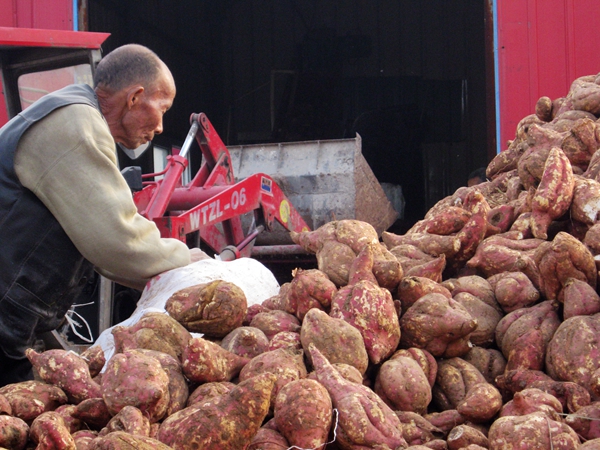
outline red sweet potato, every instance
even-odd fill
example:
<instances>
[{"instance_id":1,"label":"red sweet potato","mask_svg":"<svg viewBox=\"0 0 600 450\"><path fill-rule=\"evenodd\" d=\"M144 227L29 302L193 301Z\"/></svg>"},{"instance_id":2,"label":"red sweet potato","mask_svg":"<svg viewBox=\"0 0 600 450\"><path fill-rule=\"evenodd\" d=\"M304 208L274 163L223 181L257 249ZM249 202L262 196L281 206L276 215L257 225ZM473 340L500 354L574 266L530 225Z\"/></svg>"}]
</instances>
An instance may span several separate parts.
<instances>
[{"instance_id":1,"label":"red sweet potato","mask_svg":"<svg viewBox=\"0 0 600 450\"><path fill-rule=\"evenodd\" d=\"M135 435L122 431L115 431L104 436L100 436L90 441L88 450L170 450L172 448L151 437L139 435Z\"/></svg>"},{"instance_id":2,"label":"red sweet potato","mask_svg":"<svg viewBox=\"0 0 600 450\"><path fill-rule=\"evenodd\" d=\"M547 448L562 449L575 449L579 447L580 441L574 430L564 423L550 419L543 413L538 412L519 416L512 416L502 417L494 421L490 428L488 436L491 450L505 449L510 450L529 448L543 449Z\"/></svg>"},{"instance_id":3,"label":"red sweet potato","mask_svg":"<svg viewBox=\"0 0 600 450\"><path fill-rule=\"evenodd\" d=\"M358 369L362 375L366 372L369 362L368 356L362 335L357 329L342 319L333 318L323 311L313 307L305 316L301 330L301 340L302 346L310 362L310 355L308 352L309 345L312 343L320 350L331 363L345 363L353 366Z\"/></svg>"},{"instance_id":4,"label":"red sweet potato","mask_svg":"<svg viewBox=\"0 0 600 450\"><path fill-rule=\"evenodd\" d=\"M220 344L223 349L242 357L251 358L268 350L269 344L269 340L263 331L256 327L244 326L240 326L229 333L223 338Z\"/></svg>"},{"instance_id":5,"label":"red sweet potato","mask_svg":"<svg viewBox=\"0 0 600 450\"><path fill-rule=\"evenodd\" d=\"M31 422L36 417L46 411L52 411L61 405L68 402L67 396L61 388L41 381L32 380L9 384L0 388L0 395L2 395L9 401L12 411L13 416L17 417L27 422Z\"/></svg>"},{"instance_id":6,"label":"red sweet potato","mask_svg":"<svg viewBox=\"0 0 600 450\"><path fill-rule=\"evenodd\" d=\"M81 420L91 428L98 430L106 426L112 416L103 398L91 398L83 401L76 406L76 410L73 412L73 416Z\"/></svg>"},{"instance_id":7,"label":"red sweet potato","mask_svg":"<svg viewBox=\"0 0 600 450\"><path fill-rule=\"evenodd\" d=\"M276 397L274 407L274 418L278 431L286 438L290 445L302 448L323 449L327 441L332 423L333 412L331 399L325 387L317 381L309 379L299 379L288 383L280 389Z\"/></svg>"},{"instance_id":8,"label":"red sweet potato","mask_svg":"<svg viewBox=\"0 0 600 450\"><path fill-rule=\"evenodd\" d=\"M496 330L496 343L503 353L507 360L507 370L520 368L538 370L544 370L544 359L549 341L560 324L560 320L557 312L558 306L557 302L547 300L531 307L518 309L504 316L498 323Z\"/></svg>"},{"instance_id":9,"label":"red sweet potato","mask_svg":"<svg viewBox=\"0 0 600 450\"><path fill-rule=\"evenodd\" d=\"M0 415L12 415L12 409L8 400L4 395L0 395Z\"/></svg>"},{"instance_id":10,"label":"red sweet potato","mask_svg":"<svg viewBox=\"0 0 600 450\"><path fill-rule=\"evenodd\" d=\"M380 287L374 280L370 280L360 274L363 272L370 273L373 262L373 246L366 245L355 260L350 270L349 284L341 288L333 297L330 314L331 317L344 320L359 330L363 338L366 350L370 360L374 364L378 364L389 357L397 347L400 340L400 331L398 315L390 292L386 289Z\"/></svg>"},{"instance_id":11,"label":"red sweet potato","mask_svg":"<svg viewBox=\"0 0 600 450\"><path fill-rule=\"evenodd\" d=\"M263 373L270 373L276 375L276 381L272 393L272 402L271 407L273 407L278 393L284 386L293 381L307 377L307 370L304 361L304 353L303 349L283 348L266 352L259 355L254 358L242 368L239 374L239 380L244 381Z\"/></svg>"},{"instance_id":12,"label":"red sweet potato","mask_svg":"<svg viewBox=\"0 0 600 450\"><path fill-rule=\"evenodd\" d=\"M308 349L314 366L318 381L327 389L332 400L333 407L337 409L339 413L337 436L339 441L343 448L352 448L359 445L368 448L373 448L377 445L394 449L408 447L401 433L401 424L397 415L368 387L347 381L333 367L327 359L312 343Z\"/></svg>"},{"instance_id":13,"label":"red sweet potato","mask_svg":"<svg viewBox=\"0 0 600 450\"><path fill-rule=\"evenodd\" d=\"M26 355L39 375L42 380L59 387L67 394L70 402L77 403L89 398L97 398L102 396L101 388L99 384L92 380L87 362L80 356L76 353L61 349L52 349L39 353L30 348L26 350Z\"/></svg>"},{"instance_id":14,"label":"red sweet potato","mask_svg":"<svg viewBox=\"0 0 600 450\"><path fill-rule=\"evenodd\" d=\"M425 295L431 293L438 293L450 298L452 297L450 290L442 284L425 277L411 276L405 276L398 286L397 295L401 302L403 314L419 299Z\"/></svg>"},{"instance_id":15,"label":"red sweet potato","mask_svg":"<svg viewBox=\"0 0 600 450\"><path fill-rule=\"evenodd\" d=\"M296 316L281 310L270 310L256 314L250 323L249 326L259 329L270 339L276 334L282 331L291 331L298 332L300 329L300 322Z\"/></svg>"},{"instance_id":16,"label":"red sweet potato","mask_svg":"<svg viewBox=\"0 0 600 450\"><path fill-rule=\"evenodd\" d=\"M167 416L185 407L189 394L188 382L184 376L180 362L172 356L165 353L146 349L138 349L129 351L155 358L158 361L168 377L169 402L167 408L166 416Z\"/></svg>"},{"instance_id":17,"label":"red sweet potato","mask_svg":"<svg viewBox=\"0 0 600 450\"><path fill-rule=\"evenodd\" d=\"M183 350L181 357L183 374L190 380L198 383L218 381L230 381L239 374L240 370L247 364L250 358L242 357L228 351L217 344L201 337L194 337L189 341L187 346Z\"/></svg>"},{"instance_id":18,"label":"red sweet potato","mask_svg":"<svg viewBox=\"0 0 600 450\"><path fill-rule=\"evenodd\" d=\"M207 336L221 338L236 328L242 325L247 313L247 300L243 290L233 283L222 280L216 280L184 288L172 294L165 304L165 308L169 315L179 322L189 331L201 333Z\"/></svg>"},{"instance_id":19,"label":"red sweet potato","mask_svg":"<svg viewBox=\"0 0 600 450\"><path fill-rule=\"evenodd\" d=\"M565 423L571 427L580 436L585 440L600 439L600 402L595 402L578 410L577 414L569 414L564 419Z\"/></svg>"},{"instance_id":20,"label":"red sweet potato","mask_svg":"<svg viewBox=\"0 0 600 450\"><path fill-rule=\"evenodd\" d=\"M274 350L280 348L292 347L293 348L301 349L302 345L300 336L301 336L299 332L286 331L282 331L274 335L269 342L267 351Z\"/></svg>"},{"instance_id":21,"label":"red sweet potato","mask_svg":"<svg viewBox=\"0 0 600 450\"><path fill-rule=\"evenodd\" d=\"M486 435L479 430L471 426L463 424L453 428L448 435L447 439L448 449L451 450L456 450L473 448L473 445L480 448L487 449L489 445L489 442Z\"/></svg>"},{"instance_id":22,"label":"red sweet potato","mask_svg":"<svg viewBox=\"0 0 600 450\"><path fill-rule=\"evenodd\" d=\"M406 411L410 411L423 414L427 411L427 408L432 399L431 388L427 376L421 367L414 359L407 356L396 356L382 363L375 379L374 391L379 395L386 404L395 410Z\"/></svg>"},{"instance_id":23,"label":"red sweet potato","mask_svg":"<svg viewBox=\"0 0 600 450\"><path fill-rule=\"evenodd\" d=\"M470 335L477 327L477 322L460 303L441 294L431 293L422 297L413 304L400 319L400 324L402 332L400 344L402 348L415 347L425 349L435 356L443 356L451 357L468 352L468 339ZM460 341L461 345L457 347L452 346ZM466 340L461 342L462 338Z\"/></svg>"},{"instance_id":24,"label":"red sweet potato","mask_svg":"<svg viewBox=\"0 0 600 450\"><path fill-rule=\"evenodd\" d=\"M293 272L293 279L291 280L287 294L289 300L290 310L286 310L292 313L301 321L308 310L314 307L328 311L333 297L337 291L337 287L329 278L325 273L317 269L311 269L305 270L296 268Z\"/></svg>"},{"instance_id":25,"label":"red sweet potato","mask_svg":"<svg viewBox=\"0 0 600 450\"><path fill-rule=\"evenodd\" d=\"M136 407L128 405L121 409L118 413L114 415L104 428L99 432L99 436L103 436L116 431L123 431L131 434L145 436L149 436L150 432L150 422L146 416Z\"/></svg>"},{"instance_id":26,"label":"red sweet potato","mask_svg":"<svg viewBox=\"0 0 600 450\"><path fill-rule=\"evenodd\" d=\"M0 447L8 449L23 450L26 446L29 436L29 426L25 421L17 417L13 417L8 415L0 415Z\"/></svg>"},{"instance_id":27,"label":"red sweet potato","mask_svg":"<svg viewBox=\"0 0 600 450\"><path fill-rule=\"evenodd\" d=\"M563 320L579 315L592 315L600 312L600 295L585 281L575 278L569 278L564 284L558 300L563 302Z\"/></svg>"},{"instance_id":28,"label":"red sweet potato","mask_svg":"<svg viewBox=\"0 0 600 450\"><path fill-rule=\"evenodd\" d=\"M129 327L119 325L112 328L115 344L115 352L118 353L128 349L144 348L163 352L180 359L183 348L187 345L192 336L188 330L168 314L159 312L146 312L138 322Z\"/></svg>"},{"instance_id":29,"label":"red sweet potato","mask_svg":"<svg viewBox=\"0 0 600 450\"><path fill-rule=\"evenodd\" d=\"M83 351L80 355L88 365L91 377L93 378L98 375L105 365L106 361L104 351L100 345L92 345L92 346Z\"/></svg>"},{"instance_id":30,"label":"red sweet potato","mask_svg":"<svg viewBox=\"0 0 600 450\"><path fill-rule=\"evenodd\" d=\"M158 431L158 440L176 450L184 450L190 448L201 448L205 450L220 450L226 448L232 450L243 450L249 445L268 413L273 389L276 381L276 376L271 373L264 373L241 382L227 394L215 397L188 407L170 416L163 421ZM197 432L203 430L202 434Z\"/></svg>"},{"instance_id":31,"label":"red sweet potato","mask_svg":"<svg viewBox=\"0 0 600 450\"><path fill-rule=\"evenodd\" d=\"M133 351L126 351L122 353L118 353L108 360L106 371L102 378L102 391L104 400L112 416L128 405L137 407L149 418L150 422L157 422L165 416L169 403L169 378L158 360L153 357Z\"/></svg>"},{"instance_id":32,"label":"red sweet potato","mask_svg":"<svg viewBox=\"0 0 600 450\"><path fill-rule=\"evenodd\" d=\"M193 390L188 399L186 406L190 406L195 403L201 402L209 398L222 395L227 393L231 391L236 385L234 383L226 381L220 382L211 382L203 383Z\"/></svg>"},{"instance_id":33,"label":"red sweet potato","mask_svg":"<svg viewBox=\"0 0 600 450\"><path fill-rule=\"evenodd\" d=\"M262 426L257 432L252 439L252 440L246 450L288 450L290 446L286 439L278 431Z\"/></svg>"},{"instance_id":34,"label":"red sweet potato","mask_svg":"<svg viewBox=\"0 0 600 450\"><path fill-rule=\"evenodd\" d=\"M497 301L505 313L508 313L521 308L530 306L536 303L540 297L540 293L535 287L529 278L523 272L501 272L488 278L488 281L492 287Z\"/></svg>"},{"instance_id":35,"label":"red sweet potato","mask_svg":"<svg viewBox=\"0 0 600 450\"><path fill-rule=\"evenodd\" d=\"M42 450L51 450L55 449L68 450L76 450L75 442L72 437L61 416L54 411L48 411L41 414L33 420L30 429L30 439L37 444L37 449Z\"/></svg>"}]
</instances>

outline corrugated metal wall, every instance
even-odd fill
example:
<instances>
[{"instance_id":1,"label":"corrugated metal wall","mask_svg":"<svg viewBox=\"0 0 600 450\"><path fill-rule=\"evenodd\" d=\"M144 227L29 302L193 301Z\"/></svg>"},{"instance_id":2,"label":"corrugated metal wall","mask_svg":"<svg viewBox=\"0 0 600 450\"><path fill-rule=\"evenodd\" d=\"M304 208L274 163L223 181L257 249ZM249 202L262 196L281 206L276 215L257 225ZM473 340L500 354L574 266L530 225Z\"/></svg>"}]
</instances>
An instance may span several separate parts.
<instances>
[{"instance_id":1,"label":"corrugated metal wall","mask_svg":"<svg viewBox=\"0 0 600 450\"><path fill-rule=\"evenodd\" d=\"M524 117L535 112L535 104L541 96L547 96L553 99L565 96L573 80L582 76L600 73L600 28L597 23L600 18L600 0L543 0L509 1L498 0L499 97L500 101L500 150L505 149L507 140L514 139L517 124Z\"/></svg>"}]
</instances>

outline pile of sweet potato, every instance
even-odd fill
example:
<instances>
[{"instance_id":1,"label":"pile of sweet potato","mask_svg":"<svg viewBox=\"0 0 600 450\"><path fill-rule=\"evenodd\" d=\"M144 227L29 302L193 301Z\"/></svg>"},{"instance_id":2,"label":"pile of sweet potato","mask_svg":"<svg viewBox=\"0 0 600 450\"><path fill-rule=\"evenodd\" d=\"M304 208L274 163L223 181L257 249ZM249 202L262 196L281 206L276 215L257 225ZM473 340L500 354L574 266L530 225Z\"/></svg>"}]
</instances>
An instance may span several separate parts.
<instances>
[{"instance_id":1,"label":"pile of sweet potato","mask_svg":"<svg viewBox=\"0 0 600 450\"><path fill-rule=\"evenodd\" d=\"M488 182L460 189L440 201L404 235L377 232L367 223L354 220L333 221L311 232L291 233L295 242L316 255L317 268L294 271L293 281L282 285L278 295L249 307L240 288L220 281L184 289L167 301L167 314L149 313L133 326L114 328L116 352L107 362L98 345L79 355L61 350L27 351L39 379L0 388L0 447L15 449L217 449L280 450L292 448L356 450L435 449L600 449L600 296L597 291L600 257L600 75L577 78L564 98L540 98L533 114L522 119L510 144L487 167Z\"/></svg>"}]
</instances>

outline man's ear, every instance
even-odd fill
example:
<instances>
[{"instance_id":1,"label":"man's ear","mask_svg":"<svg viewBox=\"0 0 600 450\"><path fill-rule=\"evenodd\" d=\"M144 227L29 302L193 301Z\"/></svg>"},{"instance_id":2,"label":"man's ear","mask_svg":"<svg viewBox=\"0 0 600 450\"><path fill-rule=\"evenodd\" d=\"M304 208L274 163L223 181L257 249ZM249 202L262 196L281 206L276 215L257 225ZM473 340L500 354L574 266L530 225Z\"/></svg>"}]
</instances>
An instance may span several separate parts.
<instances>
[{"instance_id":1,"label":"man's ear","mask_svg":"<svg viewBox=\"0 0 600 450\"><path fill-rule=\"evenodd\" d=\"M140 85L136 85L131 87L128 91L127 96L127 105L129 109L130 109L135 106L139 103L141 96L144 92L144 87Z\"/></svg>"}]
</instances>

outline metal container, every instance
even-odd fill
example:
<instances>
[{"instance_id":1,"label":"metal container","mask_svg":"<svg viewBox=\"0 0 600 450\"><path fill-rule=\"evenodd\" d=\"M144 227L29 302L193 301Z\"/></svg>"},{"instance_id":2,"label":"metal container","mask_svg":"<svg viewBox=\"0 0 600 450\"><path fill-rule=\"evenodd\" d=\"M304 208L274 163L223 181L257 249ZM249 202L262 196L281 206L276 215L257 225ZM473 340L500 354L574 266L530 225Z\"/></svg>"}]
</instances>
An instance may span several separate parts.
<instances>
[{"instance_id":1,"label":"metal container","mask_svg":"<svg viewBox=\"0 0 600 450\"><path fill-rule=\"evenodd\" d=\"M256 173L264 173L273 177L294 206L313 230L330 221L346 219L355 219L370 223L380 234L392 225L399 216L399 212L395 210L361 152L361 139L358 135L354 139L326 140L268 144L258 144L228 147L231 157L233 172L239 180ZM257 240L257 245L283 244L291 241L283 228L269 233L262 233Z\"/></svg>"}]
</instances>

